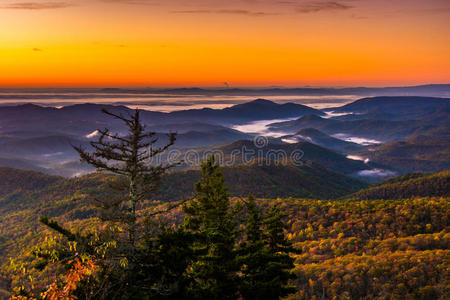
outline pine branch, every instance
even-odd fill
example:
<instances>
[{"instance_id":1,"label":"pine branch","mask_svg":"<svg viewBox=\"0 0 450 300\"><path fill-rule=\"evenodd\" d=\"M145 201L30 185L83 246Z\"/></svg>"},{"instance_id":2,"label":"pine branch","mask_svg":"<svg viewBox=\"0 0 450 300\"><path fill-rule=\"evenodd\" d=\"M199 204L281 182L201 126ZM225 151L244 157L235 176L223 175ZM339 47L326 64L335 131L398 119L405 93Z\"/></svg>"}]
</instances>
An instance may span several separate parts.
<instances>
[{"instance_id":1,"label":"pine branch","mask_svg":"<svg viewBox=\"0 0 450 300\"><path fill-rule=\"evenodd\" d=\"M86 152L80 147L78 147L74 146L74 149L79 153L81 161L83 161L93 166L97 169L100 170L109 171L113 173L126 176L128 173L122 168L112 166L99 159L97 159L92 155Z\"/></svg>"},{"instance_id":2,"label":"pine branch","mask_svg":"<svg viewBox=\"0 0 450 300\"><path fill-rule=\"evenodd\" d=\"M192 200L196 198L195 197L191 197L180 201L176 204L170 205L170 206L166 208L155 212L143 214L141 214L138 216L144 217L148 217L157 215L169 212L174 209L178 207L179 207L187 202Z\"/></svg>"},{"instance_id":3,"label":"pine branch","mask_svg":"<svg viewBox=\"0 0 450 300\"><path fill-rule=\"evenodd\" d=\"M117 114L112 113L105 109L102 109L102 112L108 115L112 116L117 119L122 120L124 122L130 127L133 125L132 121L131 121L123 116L122 114L117 115Z\"/></svg>"},{"instance_id":4,"label":"pine branch","mask_svg":"<svg viewBox=\"0 0 450 300\"><path fill-rule=\"evenodd\" d=\"M77 235L72 233L70 230L66 229L59 225L56 221L52 220L49 220L47 216L42 216L39 221L43 224L52 229L65 236L70 241L74 241L77 239Z\"/></svg>"},{"instance_id":5,"label":"pine branch","mask_svg":"<svg viewBox=\"0 0 450 300\"><path fill-rule=\"evenodd\" d=\"M104 129L102 130L98 129L98 132L102 135L109 138L114 140L118 140L123 142L126 143L130 143L130 140L127 139L119 136L118 134L109 134L109 129Z\"/></svg>"}]
</instances>

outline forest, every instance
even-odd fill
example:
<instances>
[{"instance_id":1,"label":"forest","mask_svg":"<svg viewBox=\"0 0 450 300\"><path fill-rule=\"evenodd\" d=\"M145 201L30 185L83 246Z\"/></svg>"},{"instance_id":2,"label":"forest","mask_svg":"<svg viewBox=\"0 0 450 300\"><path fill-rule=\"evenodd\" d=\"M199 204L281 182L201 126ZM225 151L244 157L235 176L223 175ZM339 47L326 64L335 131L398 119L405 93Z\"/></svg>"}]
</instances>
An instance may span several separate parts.
<instances>
[{"instance_id":1,"label":"forest","mask_svg":"<svg viewBox=\"0 0 450 300\"><path fill-rule=\"evenodd\" d=\"M154 133L146 131L139 120L139 110L131 119L104 111L129 126L129 136L117 136L105 129L91 145L94 151L90 153L81 147L75 148L83 161L95 167L99 172L75 179L66 179L34 172L1 168L0 197L0 265L0 297L15 299L352 299L448 299L450 295L450 245L448 192L450 183L448 171L432 174L410 174L391 179L384 183L355 192L350 188L331 200L329 192L323 188L324 200L290 197L266 198L261 195L238 195L239 188L227 188L226 169L221 168L212 156L202 164L200 174L186 182L186 177L175 177L178 186L192 184L194 193L172 201L152 200L158 189L165 184L163 175L175 165L147 165L145 161L171 147L176 142L176 135L170 136L167 144L142 151L155 143ZM256 188L263 183L253 180Z\"/></svg>"}]
</instances>

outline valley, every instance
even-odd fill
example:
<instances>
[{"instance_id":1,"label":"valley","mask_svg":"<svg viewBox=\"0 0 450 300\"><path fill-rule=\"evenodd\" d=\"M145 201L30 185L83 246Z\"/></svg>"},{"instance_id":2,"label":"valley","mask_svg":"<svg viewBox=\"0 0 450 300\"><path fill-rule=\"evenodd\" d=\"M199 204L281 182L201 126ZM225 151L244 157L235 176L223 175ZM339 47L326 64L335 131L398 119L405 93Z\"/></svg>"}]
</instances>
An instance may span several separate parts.
<instances>
[{"instance_id":1,"label":"valley","mask_svg":"<svg viewBox=\"0 0 450 300\"><path fill-rule=\"evenodd\" d=\"M145 162L150 166L174 164L161 178L157 191L150 190L142 195L142 200L136 208L138 224L146 224L147 216L155 214L153 221L162 226L169 224L179 230L186 220L183 202L196 197L198 186L205 174L203 163L212 155L220 166L227 194L233 204L246 205L250 193L264 212L278 206L284 215L286 237L295 249L292 283L297 291L285 299L328 299L333 295L345 299L373 298L381 294L414 299L444 299L449 293L445 278L448 274L450 163L450 102L449 98L383 96L360 99L339 107L318 109L295 103L281 103L260 99L217 109L207 108L182 110L167 112L141 110L142 125L155 134L142 142L151 145L144 153L150 153L170 142L170 134L177 133L174 145ZM124 105L96 104L72 104L61 108L31 104L0 106L0 298L9 297L11 291L42 289L52 281L53 264L44 263L41 256L48 257L71 251L62 247L67 239L44 226L41 220L56 220L67 229L59 229L57 223L47 223L53 228L86 234L104 231L103 214L111 209L97 205L105 199L111 200L128 197L114 188L123 186L124 177L97 170L79 159L79 154L73 147L95 152L102 130L109 128L107 140L127 138L123 122L102 113L103 108L124 119L135 111Z\"/></svg>"}]
</instances>

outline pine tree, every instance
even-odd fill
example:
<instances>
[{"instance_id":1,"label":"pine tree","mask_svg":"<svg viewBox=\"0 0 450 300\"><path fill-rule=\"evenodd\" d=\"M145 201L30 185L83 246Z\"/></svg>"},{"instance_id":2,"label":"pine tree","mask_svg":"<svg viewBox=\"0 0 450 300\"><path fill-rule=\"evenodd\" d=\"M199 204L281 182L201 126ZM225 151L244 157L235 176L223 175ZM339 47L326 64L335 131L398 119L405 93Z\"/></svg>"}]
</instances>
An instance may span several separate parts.
<instances>
[{"instance_id":1,"label":"pine tree","mask_svg":"<svg viewBox=\"0 0 450 300\"><path fill-rule=\"evenodd\" d=\"M193 252L191 247L193 236L184 230L165 227L160 230L156 235L144 239L138 254L138 267L133 269L133 274L129 276L132 280L124 292L120 295L120 299L187 299L186 294L187 278L185 274L186 269L193 258Z\"/></svg>"},{"instance_id":2,"label":"pine tree","mask_svg":"<svg viewBox=\"0 0 450 300\"><path fill-rule=\"evenodd\" d=\"M241 266L241 271L242 275L240 285L240 292L243 299L265 299L264 297L268 295L267 292L266 282L271 279L267 277L266 269L270 256L270 251L265 245L264 234L262 228L262 211L257 205L253 196L249 194L248 201L244 204L247 211L247 217L245 221L244 235L245 235L244 239L239 246L239 256L238 260Z\"/></svg>"},{"instance_id":3,"label":"pine tree","mask_svg":"<svg viewBox=\"0 0 450 300\"><path fill-rule=\"evenodd\" d=\"M195 299L208 299L213 300L237 298L238 278L237 274L238 266L236 259L235 241L238 233L234 213L231 207L227 191L224 185L224 178L219 166L215 163L215 159L212 155L202 166L202 181L195 184L195 190L197 197L184 206L186 216L183 227L197 238L193 245L193 249L197 254L196 259L188 269L187 275L190 279L191 283L187 290L189 297Z\"/></svg>"},{"instance_id":4,"label":"pine tree","mask_svg":"<svg viewBox=\"0 0 450 300\"><path fill-rule=\"evenodd\" d=\"M74 147L79 154L82 162L85 162L99 170L109 172L121 176L122 181L112 187L119 192L119 197L107 197L99 201L105 210L111 213L104 218L108 220L119 222L126 225L128 230L128 237L131 248L134 248L137 239L136 226L137 217L136 210L137 206L142 200L146 196L153 192L158 188L161 178L165 171L173 166L172 164L164 165L153 165L149 164L153 158L167 150L175 141L175 134L169 134L169 141L165 146L159 147L155 147L155 143L159 140L155 137L156 132L146 132L140 118L140 111L136 109L134 115L127 118L120 114L115 114L103 109L103 113L107 114L123 122L127 127L129 134L125 136L110 133L109 129L98 130L99 134L98 140L90 143L95 152L90 153L80 147ZM125 192L127 196L123 198L121 192Z\"/></svg>"},{"instance_id":5,"label":"pine tree","mask_svg":"<svg viewBox=\"0 0 450 300\"><path fill-rule=\"evenodd\" d=\"M289 271L294 268L294 259L289 254L298 252L287 239L284 233L287 225L283 222L284 216L279 207L275 205L273 205L265 217L263 221L266 233L265 240L271 256L266 267L266 272L269 274L267 278L271 278L269 291L270 291L271 298L263 298L266 299L277 299L282 298L297 291L296 287L287 285L290 279L295 279L295 275Z\"/></svg>"},{"instance_id":6,"label":"pine tree","mask_svg":"<svg viewBox=\"0 0 450 300\"><path fill-rule=\"evenodd\" d=\"M273 208L265 218L262 209L257 205L253 196L249 195L248 200L245 204L247 212L247 218L245 219L244 238L239 247L239 261L241 265L241 270L242 276L240 286L240 292L243 299L262 299L275 300L287 295L295 290L285 287L288 279L290 278L289 271L293 266L293 262L287 254L293 250L285 239L283 229L282 215L274 212L277 212ZM263 222L267 225L268 233L264 232Z\"/></svg>"}]
</instances>

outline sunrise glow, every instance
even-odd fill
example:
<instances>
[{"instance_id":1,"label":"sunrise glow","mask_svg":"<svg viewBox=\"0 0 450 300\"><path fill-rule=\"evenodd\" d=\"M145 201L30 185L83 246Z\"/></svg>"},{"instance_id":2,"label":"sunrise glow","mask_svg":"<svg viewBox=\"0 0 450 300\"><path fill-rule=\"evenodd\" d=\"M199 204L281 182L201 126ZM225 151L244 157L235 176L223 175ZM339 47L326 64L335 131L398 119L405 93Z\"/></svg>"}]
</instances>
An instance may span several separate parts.
<instances>
[{"instance_id":1,"label":"sunrise glow","mask_svg":"<svg viewBox=\"0 0 450 300\"><path fill-rule=\"evenodd\" d=\"M216 1L212 0L178 1L80 0L24 2L5 0L0 2L0 87L52 86L220 86L225 82L235 86L268 86L272 85L293 86L309 85L334 86L366 85L371 86L437 83L450 82L450 2L445 0L413 1L293 1L289 2L259 1Z\"/></svg>"}]
</instances>

